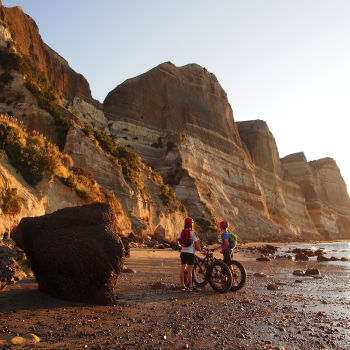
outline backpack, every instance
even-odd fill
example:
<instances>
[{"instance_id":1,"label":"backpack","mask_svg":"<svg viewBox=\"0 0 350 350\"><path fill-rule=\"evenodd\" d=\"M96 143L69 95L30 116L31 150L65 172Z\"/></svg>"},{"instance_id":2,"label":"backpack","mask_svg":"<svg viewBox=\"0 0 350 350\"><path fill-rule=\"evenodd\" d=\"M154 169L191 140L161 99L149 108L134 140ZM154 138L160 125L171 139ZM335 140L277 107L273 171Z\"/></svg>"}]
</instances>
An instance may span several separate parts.
<instances>
[{"instance_id":1,"label":"backpack","mask_svg":"<svg viewBox=\"0 0 350 350\"><path fill-rule=\"evenodd\" d=\"M192 244L191 231L190 229L185 229L181 231L180 245L183 247L188 247Z\"/></svg>"},{"instance_id":2,"label":"backpack","mask_svg":"<svg viewBox=\"0 0 350 350\"><path fill-rule=\"evenodd\" d=\"M235 234L230 232L228 232L229 238L229 248L232 249L236 247L237 243L237 238Z\"/></svg>"}]
</instances>

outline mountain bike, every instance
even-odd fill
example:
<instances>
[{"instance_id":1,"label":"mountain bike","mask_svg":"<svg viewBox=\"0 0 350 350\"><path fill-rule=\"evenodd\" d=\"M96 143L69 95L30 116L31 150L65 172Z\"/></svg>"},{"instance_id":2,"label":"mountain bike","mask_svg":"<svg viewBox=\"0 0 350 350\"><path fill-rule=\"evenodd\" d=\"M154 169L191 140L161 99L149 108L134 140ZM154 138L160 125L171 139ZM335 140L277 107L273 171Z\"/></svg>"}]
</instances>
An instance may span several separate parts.
<instances>
[{"instance_id":1,"label":"mountain bike","mask_svg":"<svg viewBox=\"0 0 350 350\"><path fill-rule=\"evenodd\" d=\"M214 290L220 293L224 293L230 290L232 286L232 275L231 271L227 265L223 261L216 258L213 255L214 250L212 249L202 248L202 250L206 252L206 256L203 258L201 258L196 255L192 272L192 278L195 284L199 287L204 287L208 282Z\"/></svg>"},{"instance_id":2,"label":"mountain bike","mask_svg":"<svg viewBox=\"0 0 350 350\"><path fill-rule=\"evenodd\" d=\"M232 276L232 285L230 291L236 291L242 288L244 285L246 281L247 276L246 271L244 267L239 261L233 260L231 255L231 259L228 263L227 261L226 264L230 269Z\"/></svg>"}]
</instances>

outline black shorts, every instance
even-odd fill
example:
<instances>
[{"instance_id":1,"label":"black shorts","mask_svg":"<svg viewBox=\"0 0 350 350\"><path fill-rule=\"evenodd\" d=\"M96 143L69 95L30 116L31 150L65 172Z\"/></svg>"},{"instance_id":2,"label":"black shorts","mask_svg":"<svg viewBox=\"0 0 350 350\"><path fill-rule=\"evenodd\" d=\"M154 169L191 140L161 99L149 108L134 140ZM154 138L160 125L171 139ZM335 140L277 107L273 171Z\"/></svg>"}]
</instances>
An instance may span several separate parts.
<instances>
[{"instance_id":1,"label":"black shorts","mask_svg":"<svg viewBox=\"0 0 350 350\"><path fill-rule=\"evenodd\" d=\"M194 264L194 254L185 252L182 252L180 255L181 260L181 264L192 265Z\"/></svg>"},{"instance_id":2,"label":"black shorts","mask_svg":"<svg viewBox=\"0 0 350 350\"><path fill-rule=\"evenodd\" d=\"M229 263L232 259L232 252L226 250L225 252L224 250L223 258L224 256L224 261L225 263Z\"/></svg>"}]
</instances>

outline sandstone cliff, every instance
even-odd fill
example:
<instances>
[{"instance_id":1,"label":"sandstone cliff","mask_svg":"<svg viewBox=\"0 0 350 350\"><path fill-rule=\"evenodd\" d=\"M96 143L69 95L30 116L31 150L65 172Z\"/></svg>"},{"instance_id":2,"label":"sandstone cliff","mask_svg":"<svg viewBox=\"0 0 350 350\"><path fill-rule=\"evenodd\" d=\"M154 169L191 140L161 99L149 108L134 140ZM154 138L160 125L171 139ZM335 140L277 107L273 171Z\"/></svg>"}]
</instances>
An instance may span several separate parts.
<instances>
[{"instance_id":1,"label":"sandstone cliff","mask_svg":"<svg viewBox=\"0 0 350 350\"><path fill-rule=\"evenodd\" d=\"M337 199L340 195L343 207L338 216L332 218L333 222L337 222L343 233L333 229L334 234L330 235L325 231L319 221L328 220L323 216L329 216L329 204L335 210L335 198L322 194L324 205L328 208L328 212L324 209L317 220L311 209L312 206L304 190L303 181L308 181L307 176L299 181L289 173L280 160L276 142L264 121L233 122L233 114L225 93L213 74L194 64L178 68L168 61L141 75L126 81L109 93L104 102L104 112L109 121L110 131L123 143L139 154L145 162L159 171L169 184L174 186L176 193L186 205L190 214L196 218L203 218L214 223L224 218L237 225L240 237L244 239L305 239L340 238L349 232L347 225L349 214L348 195L345 187L340 185L340 179L334 170L331 176L337 184ZM326 180L323 172L312 175L317 179L319 196Z\"/></svg>"},{"instance_id":2,"label":"sandstone cliff","mask_svg":"<svg viewBox=\"0 0 350 350\"><path fill-rule=\"evenodd\" d=\"M346 239L350 237L350 202L346 186L335 161L330 158L326 158L314 161L308 163L304 153L297 153L285 157L281 160L288 177L299 185L304 196L308 211L316 227L322 238L327 239Z\"/></svg>"},{"instance_id":3,"label":"sandstone cliff","mask_svg":"<svg viewBox=\"0 0 350 350\"><path fill-rule=\"evenodd\" d=\"M123 143L140 155L144 161L160 172L167 182L173 185L177 194L184 203L193 217L206 219L214 223L224 218L239 225L240 235L245 239L280 238L287 232L271 220L266 201L265 195L256 175L254 163L242 144L227 97L214 75L197 65L193 64L178 68L169 62L160 65L146 73L123 83L110 93L104 101L104 109L109 122L111 132Z\"/></svg>"},{"instance_id":4,"label":"sandstone cliff","mask_svg":"<svg viewBox=\"0 0 350 350\"><path fill-rule=\"evenodd\" d=\"M90 123L99 128L105 128L106 126L101 104L92 98L89 85L85 78L70 68L68 62L43 42L36 24L33 19L24 13L20 7L7 8L0 5L0 48L20 54L24 59L27 67L34 67L39 73L40 80L46 79L52 88L61 104L70 109L82 119ZM26 91L22 88L18 88L19 82L16 78L16 88L14 85L11 93L7 98L8 103L6 107L0 104L0 111L5 112L10 111L18 117L21 111L25 116L24 122L27 122L26 118L29 118L28 124L33 123L33 115L36 113L42 113L37 107L35 103L28 98ZM50 131L49 126L45 131Z\"/></svg>"},{"instance_id":5,"label":"sandstone cliff","mask_svg":"<svg viewBox=\"0 0 350 350\"><path fill-rule=\"evenodd\" d=\"M0 3L0 112L8 112L23 122L28 131L40 132L66 152L61 158L69 155L72 161L63 172L56 174L50 170L38 184L30 185L10 166L0 150L0 190L3 199L6 190L16 188L18 197L23 199L22 211L12 216L2 216L0 222L0 234L8 230L24 216L36 216L68 206L77 205L94 200L112 201L118 206L126 235L132 230L138 236L154 235L172 239L181 228L185 215L191 215L197 220L202 237L213 239L216 235L217 222L224 219L237 226L237 232L242 240L335 239L350 237L350 202L346 187L335 161L328 158L308 163L303 154L290 155L280 160L277 145L265 122L261 121L235 122L226 94L213 74L196 64L177 67L170 62L164 63L139 76L129 79L109 93L102 105L91 97L89 85L83 76L73 71L65 60L43 42L35 22L18 7L5 9ZM93 188L95 193L88 193L86 186Z\"/></svg>"}]
</instances>

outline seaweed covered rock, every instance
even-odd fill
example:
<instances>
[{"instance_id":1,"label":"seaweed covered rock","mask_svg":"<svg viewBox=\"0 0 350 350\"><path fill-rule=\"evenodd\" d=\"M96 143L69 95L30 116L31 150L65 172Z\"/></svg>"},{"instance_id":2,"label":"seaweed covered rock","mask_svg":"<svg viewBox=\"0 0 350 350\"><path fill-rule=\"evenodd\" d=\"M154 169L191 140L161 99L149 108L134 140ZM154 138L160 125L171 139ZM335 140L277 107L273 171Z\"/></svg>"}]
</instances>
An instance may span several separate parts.
<instances>
[{"instance_id":1,"label":"seaweed covered rock","mask_svg":"<svg viewBox=\"0 0 350 350\"><path fill-rule=\"evenodd\" d=\"M26 254L31 263L32 270L38 282L40 290L58 298L96 304L110 304L116 301L116 287L118 276L121 272L126 250L122 241L118 227L118 216L108 204L95 203L88 205L63 209L44 216L31 218L24 218L12 232L12 238Z\"/></svg>"},{"instance_id":2,"label":"seaweed covered rock","mask_svg":"<svg viewBox=\"0 0 350 350\"><path fill-rule=\"evenodd\" d=\"M17 256L16 251L5 245L1 245L0 248L0 290L4 288L8 285L13 284L25 277L25 274L17 262Z\"/></svg>"}]
</instances>

